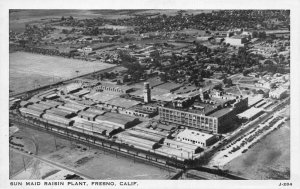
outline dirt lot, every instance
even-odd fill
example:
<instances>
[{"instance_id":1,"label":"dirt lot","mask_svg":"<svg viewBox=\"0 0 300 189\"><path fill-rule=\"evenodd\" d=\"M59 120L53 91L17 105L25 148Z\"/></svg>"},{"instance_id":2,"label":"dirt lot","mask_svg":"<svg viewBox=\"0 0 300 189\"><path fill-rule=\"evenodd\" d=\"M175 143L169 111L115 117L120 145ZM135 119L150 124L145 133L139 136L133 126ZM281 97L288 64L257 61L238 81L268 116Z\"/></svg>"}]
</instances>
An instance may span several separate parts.
<instances>
[{"instance_id":1,"label":"dirt lot","mask_svg":"<svg viewBox=\"0 0 300 189\"><path fill-rule=\"evenodd\" d=\"M10 53L9 57L10 59L10 74L9 87L10 91L15 92L20 92L31 89L35 87L41 86L64 79L65 79L77 76L76 70L79 71L78 75L83 75L95 71L106 69L115 66L112 64L108 64L100 62L90 62L59 57L48 56L36 54L27 53L23 52L16 52L14 53Z\"/></svg>"},{"instance_id":2,"label":"dirt lot","mask_svg":"<svg viewBox=\"0 0 300 189\"><path fill-rule=\"evenodd\" d=\"M81 173L93 178L98 179L167 179L169 176L169 172L153 166L134 161L130 159L122 157L103 151L99 149L93 149L86 146L65 140L57 137L55 138L51 135L46 133L23 127L20 127L20 131L17 133L22 133L30 137L34 138L35 142L38 147L38 155L43 158L57 163L68 167ZM56 147L54 146L56 141Z\"/></svg>"},{"instance_id":3,"label":"dirt lot","mask_svg":"<svg viewBox=\"0 0 300 189\"><path fill-rule=\"evenodd\" d=\"M73 172L69 171L42 161L38 159L32 157L30 162L27 166L26 164L26 169L24 169L20 171L16 174L14 176L10 177L10 179L17 180L30 180L28 179L37 180L41 179L46 180L60 180L64 179L66 175L70 174L70 175L74 174ZM22 155L18 152L16 151L13 153L20 155ZM26 158L30 158L28 157L26 156Z\"/></svg>"},{"instance_id":4,"label":"dirt lot","mask_svg":"<svg viewBox=\"0 0 300 189\"><path fill-rule=\"evenodd\" d=\"M9 153L9 164L10 162L9 169L9 177L12 178L17 174L20 172L22 172L24 169L24 164L26 168L29 167L32 162L33 158L25 156L19 153L17 153L12 150L10 150Z\"/></svg>"},{"instance_id":5,"label":"dirt lot","mask_svg":"<svg viewBox=\"0 0 300 189\"><path fill-rule=\"evenodd\" d=\"M290 179L290 132L289 121L287 124L269 135L242 156L238 157L226 165L225 168L232 172L250 179Z\"/></svg>"}]
</instances>

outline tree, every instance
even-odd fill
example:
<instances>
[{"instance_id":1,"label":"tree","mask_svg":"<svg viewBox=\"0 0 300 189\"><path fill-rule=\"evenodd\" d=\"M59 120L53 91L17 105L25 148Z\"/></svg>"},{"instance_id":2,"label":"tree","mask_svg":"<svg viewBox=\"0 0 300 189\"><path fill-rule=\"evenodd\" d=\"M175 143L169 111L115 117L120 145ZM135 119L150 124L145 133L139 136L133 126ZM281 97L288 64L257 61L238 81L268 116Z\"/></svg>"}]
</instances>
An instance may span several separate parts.
<instances>
[{"instance_id":1,"label":"tree","mask_svg":"<svg viewBox=\"0 0 300 189\"><path fill-rule=\"evenodd\" d=\"M232 86L232 80L231 79L226 77L227 76L224 76L223 83L227 86Z\"/></svg>"},{"instance_id":2,"label":"tree","mask_svg":"<svg viewBox=\"0 0 300 189\"><path fill-rule=\"evenodd\" d=\"M222 90L222 84L218 84L214 86L213 89L220 90Z\"/></svg>"},{"instance_id":3,"label":"tree","mask_svg":"<svg viewBox=\"0 0 300 189\"><path fill-rule=\"evenodd\" d=\"M68 34L70 32L66 29L63 29L62 32L64 34Z\"/></svg>"},{"instance_id":4,"label":"tree","mask_svg":"<svg viewBox=\"0 0 300 189\"><path fill-rule=\"evenodd\" d=\"M95 36L99 34L99 30L98 27L93 27L90 33L91 35Z\"/></svg>"},{"instance_id":5,"label":"tree","mask_svg":"<svg viewBox=\"0 0 300 189\"><path fill-rule=\"evenodd\" d=\"M266 38L266 32L264 30L263 32L259 32L258 37L262 39Z\"/></svg>"},{"instance_id":6,"label":"tree","mask_svg":"<svg viewBox=\"0 0 300 189\"><path fill-rule=\"evenodd\" d=\"M165 73L161 73L160 75L159 73L160 80L164 82L168 81L167 80L167 77Z\"/></svg>"},{"instance_id":7,"label":"tree","mask_svg":"<svg viewBox=\"0 0 300 189\"><path fill-rule=\"evenodd\" d=\"M204 81L202 76L203 75L199 74L198 79L199 82L203 82Z\"/></svg>"},{"instance_id":8,"label":"tree","mask_svg":"<svg viewBox=\"0 0 300 189\"><path fill-rule=\"evenodd\" d=\"M252 36L254 38L258 38L258 32L257 31L253 31Z\"/></svg>"},{"instance_id":9,"label":"tree","mask_svg":"<svg viewBox=\"0 0 300 189\"><path fill-rule=\"evenodd\" d=\"M26 40L19 40L19 44L23 47L25 47L25 46L27 42Z\"/></svg>"},{"instance_id":10,"label":"tree","mask_svg":"<svg viewBox=\"0 0 300 189\"><path fill-rule=\"evenodd\" d=\"M250 70L244 70L243 73L244 76L247 76L250 72Z\"/></svg>"}]
</instances>

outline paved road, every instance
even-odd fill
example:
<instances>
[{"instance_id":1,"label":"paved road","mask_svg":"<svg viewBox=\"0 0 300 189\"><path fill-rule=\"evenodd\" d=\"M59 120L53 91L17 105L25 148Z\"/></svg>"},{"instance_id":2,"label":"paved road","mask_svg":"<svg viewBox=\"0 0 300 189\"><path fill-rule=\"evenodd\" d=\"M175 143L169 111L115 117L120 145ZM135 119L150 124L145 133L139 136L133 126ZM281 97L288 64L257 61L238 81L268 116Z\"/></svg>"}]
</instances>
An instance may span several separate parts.
<instances>
[{"instance_id":1,"label":"paved road","mask_svg":"<svg viewBox=\"0 0 300 189\"><path fill-rule=\"evenodd\" d=\"M91 177L81 173L75 170L70 168L54 162L40 157L32 154L32 155L18 150L16 149L10 148L14 151L23 155L30 157L32 157L39 160L44 163L49 164L56 167L67 170L74 173L78 175L86 178L87 179L91 179L89 180L95 179Z\"/></svg>"},{"instance_id":2,"label":"paved road","mask_svg":"<svg viewBox=\"0 0 300 189\"><path fill-rule=\"evenodd\" d=\"M228 138L226 142L224 142L218 146L211 150L207 151L206 159L210 160L215 153L220 149L222 149L222 148L238 138L262 122L263 122L273 115L275 112L281 108L289 103L289 98L288 98L278 106L271 112L265 112L267 113L263 118L259 119L255 120L257 121L252 122L243 129L236 133L230 137Z\"/></svg>"}]
</instances>

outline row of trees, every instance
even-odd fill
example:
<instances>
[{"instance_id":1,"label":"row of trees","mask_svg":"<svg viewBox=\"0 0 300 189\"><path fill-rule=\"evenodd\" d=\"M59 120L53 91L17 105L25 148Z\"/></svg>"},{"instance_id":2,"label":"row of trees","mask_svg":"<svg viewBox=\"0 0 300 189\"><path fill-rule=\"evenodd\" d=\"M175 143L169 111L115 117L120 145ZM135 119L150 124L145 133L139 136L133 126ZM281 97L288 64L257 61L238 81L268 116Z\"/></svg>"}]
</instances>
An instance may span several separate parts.
<instances>
[{"instance_id":1,"label":"row of trees","mask_svg":"<svg viewBox=\"0 0 300 189\"><path fill-rule=\"evenodd\" d=\"M253 31L252 36L254 38L258 38L265 39L266 37L266 32L264 31L259 32L257 31Z\"/></svg>"},{"instance_id":2,"label":"row of trees","mask_svg":"<svg viewBox=\"0 0 300 189\"><path fill-rule=\"evenodd\" d=\"M136 58L130 55L127 51L121 50L118 53L119 56L121 60L121 65L128 69L127 73L130 75L131 75L131 80L134 81L140 81L141 77L142 79L144 75L145 68L143 67L138 63Z\"/></svg>"}]
</instances>

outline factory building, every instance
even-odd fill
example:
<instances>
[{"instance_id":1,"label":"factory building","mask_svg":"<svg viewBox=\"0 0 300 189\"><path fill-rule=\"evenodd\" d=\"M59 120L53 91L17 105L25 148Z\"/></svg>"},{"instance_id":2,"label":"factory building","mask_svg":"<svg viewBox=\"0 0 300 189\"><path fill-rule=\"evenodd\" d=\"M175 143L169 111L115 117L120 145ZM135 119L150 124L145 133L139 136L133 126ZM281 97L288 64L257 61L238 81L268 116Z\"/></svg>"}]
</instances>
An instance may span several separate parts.
<instances>
[{"instance_id":1,"label":"factory building","mask_svg":"<svg viewBox=\"0 0 300 189\"><path fill-rule=\"evenodd\" d=\"M162 136L151 133L142 132L137 130L125 130L127 131L123 131L122 134L123 134L136 137L144 139L155 142L160 143L162 143L164 139L164 137L162 137Z\"/></svg>"},{"instance_id":2,"label":"factory building","mask_svg":"<svg viewBox=\"0 0 300 189\"><path fill-rule=\"evenodd\" d=\"M187 151L191 153L191 154L194 153L194 154L202 151L202 148L197 145L189 143L182 142L177 140L165 139L164 141L164 145L169 147L171 148Z\"/></svg>"},{"instance_id":3,"label":"factory building","mask_svg":"<svg viewBox=\"0 0 300 189\"><path fill-rule=\"evenodd\" d=\"M61 92L65 94L67 94L77 92L80 90L81 90L81 84L79 83L72 83L70 84L69 84L61 88Z\"/></svg>"},{"instance_id":4,"label":"factory building","mask_svg":"<svg viewBox=\"0 0 300 189\"><path fill-rule=\"evenodd\" d=\"M85 111L88 112L94 113L98 115L103 115L106 111L98 109L100 108L95 107L91 107Z\"/></svg>"},{"instance_id":5,"label":"factory building","mask_svg":"<svg viewBox=\"0 0 300 189\"><path fill-rule=\"evenodd\" d=\"M122 128L117 125L115 125L102 122L102 123L91 121L86 120L79 117L75 117L71 119L75 121L74 125L72 126L76 128L80 130L79 131L90 134L97 134L104 135L110 137L115 134L119 132L121 129Z\"/></svg>"},{"instance_id":6,"label":"factory building","mask_svg":"<svg viewBox=\"0 0 300 189\"><path fill-rule=\"evenodd\" d=\"M146 103L150 103L151 101L151 93L150 86L148 82L145 82L144 85L143 96L144 94L144 102Z\"/></svg>"},{"instance_id":7,"label":"factory building","mask_svg":"<svg viewBox=\"0 0 300 189\"><path fill-rule=\"evenodd\" d=\"M95 121L95 119L98 115L98 114L91 112L82 111L78 113L78 117L85 119L89 121Z\"/></svg>"},{"instance_id":8,"label":"factory building","mask_svg":"<svg viewBox=\"0 0 300 189\"><path fill-rule=\"evenodd\" d=\"M141 102L135 100L118 97L115 97L117 98L114 98L105 102L103 105L110 109L116 109L121 111L125 111L124 110L132 107L141 103Z\"/></svg>"},{"instance_id":9,"label":"factory building","mask_svg":"<svg viewBox=\"0 0 300 189\"><path fill-rule=\"evenodd\" d=\"M162 131L155 130L140 126L136 125L138 126L136 126L131 129L136 130L140 132L149 133L161 136L162 138L166 138L171 134L164 132L160 132Z\"/></svg>"},{"instance_id":10,"label":"factory building","mask_svg":"<svg viewBox=\"0 0 300 189\"><path fill-rule=\"evenodd\" d=\"M128 116L121 114L112 113L108 112L101 116L97 116L95 119L95 121L101 123L105 123L115 125L122 128L122 129L126 129L135 125L140 121L136 118Z\"/></svg>"},{"instance_id":11,"label":"factory building","mask_svg":"<svg viewBox=\"0 0 300 189\"><path fill-rule=\"evenodd\" d=\"M20 104L21 107L27 107L29 105L33 104L33 102L25 101L21 101Z\"/></svg>"},{"instance_id":12,"label":"factory building","mask_svg":"<svg viewBox=\"0 0 300 189\"><path fill-rule=\"evenodd\" d=\"M257 108L253 107L237 115L240 119L252 120L259 116L263 111L262 108Z\"/></svg>"},{"instance_id":13,"label":"factory building","mask_svg":"<svg viewBox=\"0 0 300 189\"><path fill-rule=\"evenodd\" d=\"M131 87L122 85L118 85L107 83L101 83L101 84L97 86L94 88L97 92L106 91L121 93L125 94L130 92L134 89Z\"/></svg>"},{"instance_id":14,"label":"factory building","mask_svg":"<svg viewBox=\"0 0 300 189\"><path fill-rule=\"evenodd\" d=\"M197 131L188 129L185 129L185 130L181 132L177 135L176 140L182 142L190 144L193 144L202 147L206 147L210 145L211 145L217 141L217 138L213 135Z\"/></svg>"},{"instance_id":15,"label":"factory building","mask_svg":"<svg viewBox=\"0 0 300 189\"><path fill-rule=\"evenodd\" d=\"M62 109L52 108L54 109L50 109L45 111L46 113L50 113L56 115L66 118L69 118L75 115L76 114L71 113L73 112L68 111L60 110Z\"/></svg>"},{"instance_id":16,"label":"factory building","mask_svg":"<svg viewBox=\"0 0 300 189\"><path fill-rule=\"evenodd\" d=\"M70 108L73 108L77 110L86 110L88 107L87 106L75 103L67 103L63 106Z\"/></svg>"},{"instance_id":17,"label":"factory building","mask_svg":"<svg viewBox=\"0 0 300 189\"><path fill-rule=\"evenodd\" d=\"M283 88L278 88L269 92L269 97L276 99L281 99L287 95L287 90Z\"/></svg>"},{"instance_id":18,"label":"factory building","mask_svg":"<svg viewBox=\"0 0 300 189\"><path fill-rule=\"evenodd\" d=\"M28 116L40 118L43 113L43 112L36 110L25 108L21 108L19 109L21 113L21 114L25 116L26 117Z\"/></svg>"},{"instance_id":19,"label":"factory building","mask_svg":"<svg viewBox=\"0 0 300 189\"><path fill-rule=\"evenodd\" d=\"M118 137L118 141L121 141L119 142L124 143L134 147L137 148L145 150L149 150L156 149L160 146L159 143L153 141L138 137L134 136L132 136L128 135L123 132L122 132L117 135Z\"/></svg>"},{"instance_id":20,"label":"factory building","mask_svg":"<svg viewBox=\"0 0 300 189\"><path fill-rule=\"evenodd\" d=\"M139 105L135 106L125 110L125 114L132 116L148 118L150 118L156 115L157 115L157 109L153 108L149 108L142 106L137 106Z\"/></svg>"},{"instance_id":21,"label":"factory building","mask_svg":"<svg viewBox=\"0 0 300 189\"><path fill-rule=\"evenodd\" d=\"M222 92L214 91L201 91L199 97L201 101L193 102L193 100L188 98L184 100L187 102L183 102L183 99L180 99L180 102L172 101L174 102L170 103L163 107L159 107L159 114L161 122L166 122L207 131L214 133L223 133L227 131L232 126L232 122L236 115L248 108L248 98L243 98L239 96L229 95Z\"/></svg>"},{"instance_id":22,"label":"factory building","mask_svg":"<svg viewBox=\"0 0 300 189\"><path fill-rule=\"evenodd\" d=\"M237 35L230 37L226 37L225 39L225 43L227 43L233 46L237 46L240 47L244 46L244 44L248 42L248 40L245 36L241 35Z\"/></svg>"},{"instance_id":23,"label":"factory building","mask_svg":"<svg viewBox=\"0 0 300 189\"><path fill-rule=\"evenodd\" d=\"M58 107L58 105L56 104L50 103L45 101L41 101L37 104L45 105L53 108L54 107Z\"/></svg>"},{"instance_id":24,"label":"factory building","mask_svg":"<svg viewBox=\"0 0 300 189\"><path fill-rule=\"evenodd\" d=\"M34 110L38 110L44 112L46 110L51 109L51 107L46 105L38 104L31 104L33 105L28 105L27 108Z\"/></svg>"},{"instance_id":25,"label":"factory building","mask_svg":"<svg viewBox=\"0 0 300 189\"><path fill-rule=\"evenodd\" d=\"M70 126L74 123L74 121L63 117L61 116L49 113L46 113L42 115L42 119L43 118L49 122L55 124L61 124L65 125Z\"/></svg>"}]
</instances>

